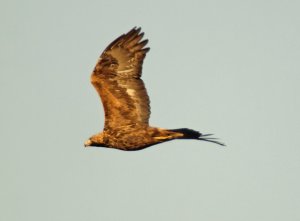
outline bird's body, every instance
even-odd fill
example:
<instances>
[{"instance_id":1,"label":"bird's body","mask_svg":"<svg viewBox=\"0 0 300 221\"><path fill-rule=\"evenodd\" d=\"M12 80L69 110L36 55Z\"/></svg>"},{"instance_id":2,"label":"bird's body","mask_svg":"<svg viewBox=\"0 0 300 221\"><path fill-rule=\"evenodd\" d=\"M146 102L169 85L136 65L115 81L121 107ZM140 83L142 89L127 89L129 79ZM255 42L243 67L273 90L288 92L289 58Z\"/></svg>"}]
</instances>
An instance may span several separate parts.
<instances>
[{"instance_id":1,"label":"bird's body","mask_svg":"<svg viewBox=\"0 0 300 221\"><path fill-rule=\"evenodd\" d=\"M97 142L94 142L94 144L101 143L100 147L101 146L105 145L110 148L115 148L123 150L139 150L152 145L165 141L172 136L169 134L169 135L163 130L159 130L158 128L154 128L145 126L139 127L132 126L128 126L123 128L119 128L118 130L108 131L104 131L96 136L95 138L98 138ZM173 137L175 137L177 133L174 133ZM181 136L178 133L177 136Z\"/></svg>"},{"instance_id":2,"label":"bird's body","mask_svg":"<svg viewBox=\"0 0 300 221\"><path fill-rule=\"evenodd\" d=\"M139 29L134 28L126 34L122 35L110 44L104 51L100 57L91 76L91 82L101 98L105 114L105 123L103 132L95 135L90 138L85 142L85 146L95 146L113 148L124 150L139 150L156 144L175 139L191 139L204 140L224 145L212 139L203 137L208 136L187 128L168 130L149 126L150 108L150 101L145 87L141 78L143 59L150 48L144 48L148 40L141 41L143 35Z\"/></svg>"}]
</instances>

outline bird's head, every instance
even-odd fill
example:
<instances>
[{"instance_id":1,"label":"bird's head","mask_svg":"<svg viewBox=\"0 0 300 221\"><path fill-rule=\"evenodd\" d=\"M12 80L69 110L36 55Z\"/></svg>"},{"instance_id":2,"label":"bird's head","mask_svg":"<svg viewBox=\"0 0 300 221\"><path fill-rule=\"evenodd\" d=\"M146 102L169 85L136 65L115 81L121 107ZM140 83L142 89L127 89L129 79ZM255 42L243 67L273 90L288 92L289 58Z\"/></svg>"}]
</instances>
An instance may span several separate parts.
<instances>
[{"instance_id":1,"label":"bird's head","mask_svg":"<svg viewBox=\"0 0 300 221\"><path fill-rule=\"evenodd\" d=\"M87 140L85 141L84 146L87 147L91 146L102 147L106 147L106 146L103 139L103 134L101 133L94 135Z\"/></svg>"}]
</instances>

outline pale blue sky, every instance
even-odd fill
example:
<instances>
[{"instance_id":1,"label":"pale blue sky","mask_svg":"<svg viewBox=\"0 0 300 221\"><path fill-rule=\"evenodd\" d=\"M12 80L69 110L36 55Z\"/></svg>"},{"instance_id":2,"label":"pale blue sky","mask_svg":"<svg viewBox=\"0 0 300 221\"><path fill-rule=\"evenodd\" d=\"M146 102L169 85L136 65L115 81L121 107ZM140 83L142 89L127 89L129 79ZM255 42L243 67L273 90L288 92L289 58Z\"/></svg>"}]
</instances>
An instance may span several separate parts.
<instances>
[{"instance_id":1,"label":"pale blue sky","mask_svg":"<svg viewBox=\"0 0 300 221\"><path fill-rule=\"evenodd\" d=\"M0 1L1 34L0 39L0 121L1 146L0 163L1 179L0 220L11 221L75 221L114 220L146 221L150 220L261 221L300 220L300 149L299 133L300 93L300 31L299 1L237 1L231 0L187 1L36 1ZM103 111L98 96L89 82L90 73L103 49L113 40L135 26L141 26L151 48L144 63L143 77L151 99L152 113L150 121L152 125L168 128L190 127L205 133L213 133L228 145L225 149L210 143L191 141L173 141L136 152L126 152L101 148L83 149L83 142L91 135L101 130L103 126Z\"/></svg>"}]
</instances>

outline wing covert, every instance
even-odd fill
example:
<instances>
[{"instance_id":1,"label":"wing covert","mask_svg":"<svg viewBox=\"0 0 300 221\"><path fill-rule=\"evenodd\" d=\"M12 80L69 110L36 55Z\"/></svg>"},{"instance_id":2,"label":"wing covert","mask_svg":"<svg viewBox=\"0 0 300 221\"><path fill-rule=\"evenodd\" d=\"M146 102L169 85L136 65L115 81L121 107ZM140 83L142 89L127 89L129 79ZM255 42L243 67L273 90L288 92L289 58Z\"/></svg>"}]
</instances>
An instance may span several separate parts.
<instances>
[{"instance_id":1,"label":"wing covert","mask_svg":"<svg viewBox=\"0 0 300 221\"><path fill-rule=\"evenodd\" d=\"M132 30L116 39L105 49L96 65L91 77L91 81L101 98L103 104L105 115L105 123L104 130L111 130L126 126L136 126L148 125L150 114L150 101L145 87L143 82L140 78L141 76L143 60L150 48L144 48L148 41L148 40L141 41L143 37L143 33L140 33L140 29L133 28Z\"/></svg>"}]
</instances>

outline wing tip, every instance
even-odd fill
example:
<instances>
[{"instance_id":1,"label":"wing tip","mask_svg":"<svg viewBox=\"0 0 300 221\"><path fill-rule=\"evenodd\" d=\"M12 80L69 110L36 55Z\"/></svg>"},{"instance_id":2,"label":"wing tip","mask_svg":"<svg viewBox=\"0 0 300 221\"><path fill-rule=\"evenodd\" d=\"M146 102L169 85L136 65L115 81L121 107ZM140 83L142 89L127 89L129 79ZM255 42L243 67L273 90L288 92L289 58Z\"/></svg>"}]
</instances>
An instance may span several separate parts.
<instances>
[{"instance_id":1,"label":"wing tip","mask_svg":"<svg viewBox=\"0 0 300 221\"><path fill-rule=\"evenodd\" d=\"M130 31L121 35L112 42L109 45L104 51L107 51L115 47L116 46L120 46L122 45L128 48L132 48L139 49L136 51L140 51L144 50L146 52L150 51L149 50L149 48L142 48L150 41L147 39L143 39L144 35L144 32L141 32L141 27L134 26ZM139 45L139 47L135 47L138 45Z\"/></svg>"},{"instance_id":2,"label":"wing tip","mask_svg":"<svg viewBox=\"0 0 300 221\"><path fill-rule=\"evenodd\" d=\"M131 30L126 33L125 33L121 35L109 44L104 51L104 52L109 50L116 46L117 45L121 44L121 42L125 42L132 38L133 37L139 36L143 37L144 33L140 33L141 29L141 27L134 26Z\"/></svg>"},{"instance_id":3,"label":"wing tip","mask_svg":"<svg viewBox=\"0 0 300 221\"><path fill-rule=\"evenodd\" d=\"M144 53L146 53L150 51L150 47L146 47L148 48L144 48L139 51L142 51Z\"/></svg>"}]
</instances>

